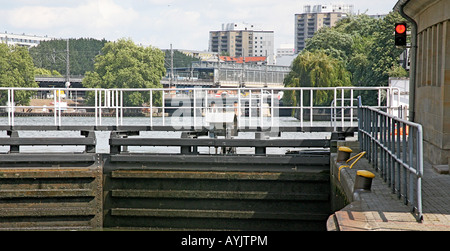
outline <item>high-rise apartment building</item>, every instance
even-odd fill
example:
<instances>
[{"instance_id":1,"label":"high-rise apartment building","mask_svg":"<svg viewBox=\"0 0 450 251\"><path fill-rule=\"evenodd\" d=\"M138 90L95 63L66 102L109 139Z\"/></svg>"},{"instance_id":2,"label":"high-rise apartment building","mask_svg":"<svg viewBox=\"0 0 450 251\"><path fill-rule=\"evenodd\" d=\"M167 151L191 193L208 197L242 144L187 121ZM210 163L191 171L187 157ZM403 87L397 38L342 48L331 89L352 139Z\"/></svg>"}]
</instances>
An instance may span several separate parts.
<instances>
[{"instance_id":1,"label":"high-rise apartment building","mask_svg":"<svg viewBox=\"0 0 450 251\"><path fill-rule=\"evenodd\" d=\"M232 57L267 57L267 64L274 64L274 31L264 31L255 29L254 25L230 23L222 25L222 30L218 31L210 31L209 47L209 51Z\"/></svg>"},{"instance_id":2,"label":"high-rise apartment building","mask_svg":"<svg viewBox=\"0 0 450 251\"><path fill-rule=\"evenodd\" d=\"M305 48L307 39L313 37L314 33L323 27L333 27L337 21L347 16L348 13L353 13L353 5L346 5L314 5L311 9L311 6L309 5L304 6L304 13L300 14L295 14L295 53L299 53L301 51Z\"/></svg>"}]
</instances>

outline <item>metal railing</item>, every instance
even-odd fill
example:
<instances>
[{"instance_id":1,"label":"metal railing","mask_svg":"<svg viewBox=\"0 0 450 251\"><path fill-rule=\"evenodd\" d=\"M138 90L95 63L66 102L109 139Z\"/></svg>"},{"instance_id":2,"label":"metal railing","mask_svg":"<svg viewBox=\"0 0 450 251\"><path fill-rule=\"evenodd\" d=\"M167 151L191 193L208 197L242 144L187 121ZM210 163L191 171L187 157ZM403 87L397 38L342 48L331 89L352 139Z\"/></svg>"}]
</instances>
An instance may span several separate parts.
<instances>
[{"instance_id":1,"label":"metal railing","mask_svg":"<svg viewBox=\"0 0 450 251\"><path fill-rule=\"evenodd\" d=\"M48 119L44 122L54 126L69 125L73 121L66 118L84 116L93 118L88 123L95 126L112 125L120 126L134 124L129 118L138 116L145 117L141 120L146 125L181 126L198 127L207 126L205 119L205 114L213 109L223 112L236 113L238 127L277 127L281 116L292 116L296 118L293 125L298 127L311 126L317 126L317 122L330 122L330 113L332 113L331 126L352 127L357 119L356 113L357 105L354 99L362 92L373 92L373 96L377 98L376 108L395 109L392 105L392 99L398 98L400 92L398 88L386 87L348 87L308 88L166 88L144 89L111 89L89 88L0 88L0 111L4 117L0 119L0 124L12 126L17 125L17 116L24 117L38 116L54 117L50 122ZM297 102L291 105L281 105L281 96L292 90ZM23 92L29 92L34 101L41 101L26 105L18 105L19 99L23 99ZM316 100L326 94L333 100L329 105L322 105ZM327 110L326 116L320 113ZM381 96L386 97L383 102Z\"/></svg>"},{"instance_id":2,"label":"metal railing","mask_svg":"<svg viewBox=\"0 0 450 251\"><path fill-rule=\"evenodd\" d=\"M360 144L361 151L366 151L368 160L372 163L374 168L380 172L383 179L392 188L392 192L397 194L398 198L403 199L404 205L411 205L411 212L417 212L417 217L418 221L423 221L422 203L421 182L423 175L423 136L422 125L404 120L372 107L362 106L360 96L358 104L359 124L358 137Z\"/></svg>"}]
</instances>

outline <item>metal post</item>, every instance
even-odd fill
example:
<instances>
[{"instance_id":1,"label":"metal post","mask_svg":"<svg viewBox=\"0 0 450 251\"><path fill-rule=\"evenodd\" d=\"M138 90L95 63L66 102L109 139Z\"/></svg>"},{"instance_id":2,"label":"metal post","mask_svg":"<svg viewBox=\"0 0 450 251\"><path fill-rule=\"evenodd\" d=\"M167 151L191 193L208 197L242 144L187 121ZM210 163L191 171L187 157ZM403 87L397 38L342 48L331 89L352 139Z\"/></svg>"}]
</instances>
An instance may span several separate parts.
<instances>
[{"instance_id":1,"label":"metal post","mask_svg":"<svg viewBox=\"0 0 450 251\"><path fill-rule=\"evenodd\" d=\"M56 99L57 95L57 91L58 90L54 89L54 110L53 108L54 112L54 123L56 127L57 123L57 107L56 109L57 101Z\"/></svg>"},{"instance_id":2,"label":"metal post","mask_svg":"<svg viewBox=\"0 0 450 251\"><path fill-rule=\"evenodd\" d=\"M310 89L310 108L311 106L310 111L310 125L312 128L313 124L313 89Z\"/></svg>"},{"instance_id":3,"label":"metal post","mask_svg":"<svg viewBox=\"0 0 450 251\"><path fill-rule=\"evenodd\" d=\"M207 89L206 92L204 102L204 109L205 117L207 112L208 114L208 92L211 90ZM238 124L239 126L239 122L238 120ZM239 96L240 98L240 95Z\"/></svg>"},{"instance_id":4,"label":"metal post","mask_svg":"<svg viewBox=\"0 0 450 251\"><path fill-rule=\"evenodd\" d=\"M333 107L331 108L332 110L332 114L334 114L334 118L332 118L334 126L334 130L336 130L337 124L336 126L337 122L337 116L336 112L337 100L337 88L334 88L334 92Z\"/></svg>"},{"instance_id":5,"label":"metal post","mask_svg":"<svg viewBox=\"0 0 450 251\"><path fill-rule=\"evenodd\" d=\"M153 92L151 89L150 92L149 102L150 110L150 116L149 114L150 120L150 126L153 127L153 111L152 113L153 109Z\"/></svg>"},{"instance_id":6,"label":"metal post","mask_svg":"<svg viewBox=\"0 0 450 251\"><path fill-rule=\"evenodd\" d=\"M345 111L344 107L345 97L344 89L341 89L342 93L341 94L341 100L342 98L341 103L341 125L343 129L344 127L344 115Z\"/></svg>"},{"instance_id":7,"label":"metal post","mask_svg":"<svg viewBox=\"0 0 450 251\"><path fill-rule=\"evenodd\" d=\"M115 105L114 103L116 110L116 126L119 126L119 108L118 103L119 105L119 99L118 90L116 90L114 91L115 95Z\"/></svg>"},{"instance_id":8,"label":"metal post","mask_svg":"<svg viewBox=\"0 0 450 251\"><path fill-rule=\"evenodd\" d=\"M422 206L421 185L421 181L423 174L423 134L422 127L420 124L417 129L417 138L416 136L417 142L417 168L418 170L416 175L418 176L417 179L417 202L419 218L420 222L423 218L422 211Z\"/></svg>"},{"instance_id":9,"label":"metal post","mask_svg":"<svg viewBox=\"0 0 450 251\"><path fill-rule=\"evenodd\" d=\"M123 92L121 89L120 94L120 107L121 107L120 111L121 125L123 125L123 109L124 106L123 99L124 101Z\"/></svg>"},{"instance_id":10,"label":"metal post","mask_svg":"<svg viewBox=\"0 0 450 251\"><path fill-rule=\"evenodd\" d=\"M273 128L274 124L274 91L272 88L271 93L271 128Z\"/></svg>"},{"instance_id":11,"label":"metal post","mask_svg":"<svg viewBox=\"0 0 450 251\"><path fill-rule=\"evenodd\" d=\"M382 107L381 106L381 90L383 89L378 89L378 108Z\"/></svg>"},{"instance_id":12,"label":"metal post","mask_svg":"<svg viewBox=\"0 0 450 251\"><path fill-rule=\"evenodd\" d=\"M95 93L95 126L98 126L98 106L97 108L98 102L98 92L96 88Z\"/></svg>"},{"instance_id":13,"label":"metal post","mask_svg":"<svg viewBox=\"0 0 450 251\"><path fill-rule=\"evenodd\" d=\"M378 146L377 142L379 138L379 133L378 135L379 127L379 116L381 116L377 113L374 113L375 117L374 138L374 143L373 147L374 151L374 163L375 169L378 169L379 171L378 160Z\"/></svg>"},{"instance_id":14,"label":"metal post","mask_svg":"<svg viewBox=\"0 0 450 251\"><path fill-rule=\"evenodd\" d=\"M237 126L238 130L240 126L241 110L241 90L243 89L239 88L238 89L238 107L237 122Z\"/></svg>"},{"instance_id":15,"label":"metal post","mask_svg":"<svg viewBox=\"0 0 450 251\"><path fill-rule=\"evenodd\" d=\"M260 126L262 130L263 127L263 107L264 97L263 90L261 87L260 94Z\"/></svg>"},{"instance_id":16,"label":"metal post","mask_svg":"<svg viewBox=\"0 0 450 251\"><path fill-rule=\"evenodd\" d=\"M362 146L362 140L363 142L362 135L362 131L361 133L362 125L362 114L361 101L361 97L359 96L357 97L358 103L357 109L358 119L358 139L361 152L362 151L364 150Z\"/></svg>"},{"instance_id":17,"label":"metal post","mask_svg":"<svg viewBox=\"0 0 450 251\"><path fill-rule=\"evenodd\" d=\"M400 169L401 167L399 162L397 162L397 187L398 195L397 195L400 200L401 194L401 180ZM401 125L400 127L400 122L397 121L396 123L397 133L397 151L399 158L401 155L400 138L400 131Z\"/></svg>"},{"instance_id":18,"label":"metal post","mask_svg":"<svg viewBox=\"0 0 450 251\"><path fill-rule=\"evenodd\" d=\"M402 144L403 148L402 153L402 159L405 164L407 161L407 155L406 157L407 151L406 132L406 127L407 125L403 123L403 128L402 126L403 131L402 138ZM407 171L405 167L403 167L403 184L404 202L405 206L407 203L407 193L408 195L407 188Z\"/></svg>"},{"instance_id":19,"label":"metal post","mask_svg":"<svg viewBox=\"0 0 450 251\"><path fill-rule=\"evenodd\" d=\"M353 119L354 121L353 116L353 98L354 100L353 93L353 89L354 88L350 89L350 108L351 106L350 111L350 126L353 127Z\"/></svg>"},{"instance_id":20,"label":"metal post","mask_svg":"<svg viewBox=\"0 0 450 251\"><path fill-rule=\"evenodd\" d=\"M100 89L99 94L99 125L102 125L102 93L103 93Z\"/></svg>"},{"instance_id":21,"label":"metal post","mask_svg":"<svg viewBox=\"0 0 450 251\"><path fill-rule=\"evenodd\" d=\"M15 124L15 108L14 93L14 89L11 89L11 116L12 126L16 125Z\"/></svg>"},{"instance_id":22,"label":"metal post","mask_svg":"<svg viewBox=\"0 0 450 251\"><path fill-rule=\"evenodd\" d=\"M414 137L411 136L414 135L414 127L410 127L409 133L408 136L408 146L409 150L408 157L409 157L408 164L409 166L413 166L414 165L413 160L413 155L414 151L413 150L414 146L413 141L414 141ZM412 208L412 212L414 208L414 175L410 170L409 175L409 191L408 195L409 199L409 202Z\"/></svg>"},{"instance_id":23,"label":"metal post","mask_svg":"<svg viewBox=\"0 0 450 251\"><path fill-rule=\"evenodd\" d=\"M386 117L384 116L381 117L380 126L380 134L381 145L385 146L386 144ZM382 172L381 173L382 178L386 181L386 154L387 154L385 150L381 150L380 155L381 158L380 163Z\"/></svg>"},{"instance_id":24,"label":"metal post","mask_svg":"<svg viewBox=\"0 0 450 251\"><path fill-rule=\"evenodd\" d=\"M252 124L251 120L252 122L252 91L250 88L249 93L249 126L250 128Z\"/></svg>"},{"instance_id":25,"label":"metal post","mask_svg":"<svg viewBox=\"0 0 450 251\"><path fill-rule=\"evenodd\" d=\"M196 107L196 90L194 87L193 92L193 127L196 128L196 114L197 116Z\"/></svg>"},{"instance_id":26,"label":"metal post","mask_svg":"<svg viewBox=\"0 0 450 251\"><path fill-rule=\"evenodd\" d=\"M12 126L12 120L11 122L12 116L11 116L12 114L12 110L11 93L12 89L8 89L7 91L8 97L8 125Z\"/></svg>"},{"instance_id":27,"label":"metal post","mask_svg":"<svg viewBox=\"0 0 450 251\"><path fill-rule=\"evenodd\" d=\"M162 91L162 125L165 126L165 92L163 88Z\"/></svg>"},{"instance_id":28,"label":"metal post","mask_svg":"<svg viewBox=\"0 0 450 251\"><path fill-rule=\"evenodd\" d=\"M388 143L388 149L390 152L390 156L388 156L388 171L389 175L387 176L388 180L388 184L392 189L392 193L396 192L395 191L395 177L394 160L393 156L395 155L395 150L394 143L393 138L394 140L394 132L395 126L392 118L388 117L388 133L387 137Z\"/></svg>"},{"instance_id":29,"label":"metal post","mask_svg":"<svg viewBox=\"0 0 450 251\"><path fill-rule=\"evenodd\" d=\"M303 89L300 89L300 118L301 126L303 129Z\"/></svg>"},{"instance_id":30,"label":"metal post","mask_svg":"<svg viewBox=\"0 0 450 251\"><path fill-rule=\"evenodd\" d=\"M395 187L397 182L396 178L396 174L394 157L396 153L395 140L395 122L391 117L391 153L392 151L391 160L392 165L391 170L391 179L392 189L392 193L395 193Z\"/></svg>"},{"instance_id":31,"label":"metal post","mask_svg":"<svg viewBox=\"0 0 450 251\"><path fill-rule=\"evenodd\" d=\"M58 102L59 109L58 110L58 117L59 115L58 121L58 125L61 126L61 89L59 89Z\"/></svg>"}]
</instances>

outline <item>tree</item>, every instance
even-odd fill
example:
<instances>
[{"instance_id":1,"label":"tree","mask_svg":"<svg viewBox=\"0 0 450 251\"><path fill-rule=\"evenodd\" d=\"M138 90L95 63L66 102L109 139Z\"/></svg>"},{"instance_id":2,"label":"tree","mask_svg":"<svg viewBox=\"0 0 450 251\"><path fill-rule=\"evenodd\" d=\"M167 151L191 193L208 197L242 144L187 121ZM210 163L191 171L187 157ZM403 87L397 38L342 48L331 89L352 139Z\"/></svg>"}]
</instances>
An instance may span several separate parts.
<instances>
[{"instance_id":1,"label":"tree","mask_svg":"<svg viewBox=\"0 0 450 251\"><path fill-rule=\"evenodd\" d=\"M62 76L58 71L54 70L50 70L42 68L35 68L35 72L34 70L36 76Z\"/></svg>"},{"instance_id":2,"label":"tree","mask_svg":"<svg viewBox=\"0 0 450 251\"><path fill-rule=\"evenodd\" d=\"M137 46L131 39L121 39L116 42L107 42L101 51L101 54L95 58L94 72L87 72L83 81L83 85L88 88L158 88L162 87L160 80L165 75L166 71L164 67L164 53L159 49L152 47L145 48L141 46ZM124 92L124 99L125 105L135 106L139 106L148 101L149 97L138 92ZM155 94L160 95L160 93Z\"/></svg>"},{"instance_id":3,"label":"tree","mask_svg":"<svg viewBox=\"0 0 450 251\"><path fill-rule=\"evenodd\" d=\"M10 46L0 43L0 87L38 87L38 84L34 80L34 67L32 59L29 54L27 49L19 46ZM35 92L31 91L14 91L14 102L19 105L28 105L30 101L30 96ZM0 101L2 104L6 104L7 98L6 92L0 92Z\"/></svg>"},{"instance_id":4,"label":"tree","mask_svg":"<svg viewBox=\"0 0 450 251\"><path fill-rule=\"evenodd\" d=\"M359 15L351 15L347 18L340 20L333 28L323 28L316 33L311 39L307 40L306 47L302 54L307 51L311 52L322 51L332 58L339 60L345 68L350 74L351 84L355 86L387 86L389 77L398 76L406 76L409 74L399 66L399 57L403 50L396 47L394 43L393 27L395 23L405 21L397 12L392 12L382 19L374 19L365 14ZM356 95L362 95L366 104L372 104L377 102L377 96L370 92L361 92Z\"/></svg>"},{"instance_id":5,"label":"tree","mask_svg":"<svg viewBox=\"0 0 450 251\"><path fill-rule=\"evenodd\" d=\"M351 35L342 32L336 29L325 27L318 31L315 35L306 42L306 46L305 51L311 51L320 50L324 51L327 55L346 63L348 59L352 55L353 40Z\"/></svg>"},{"instance_id":6,"label":"tree","mask_svg":"<svg viewBox=\"0 0 450 251\"><path fill-rule=\"evenodd\" d=\"M304 51L296 57L292 64L292 70L286 78L284 83L286 87L325 87L348 86L350 85L350 74L345 68L342 62L339 60L329 56L322 50L317 50L312 52ZM315 91L314 103L320 105L329 105L331 101L334 97L334 93L323 91ZM284 103L289 104L294 104L298 102L296 98L297 94L292 92L285 94ZM305 93L304 103L309 102L309 93Z\"/></svg>"},{"instance_id":7,"label":"tree","mask_svg":"<svg viewBox=\"0 0 450 251\"><path fill-rule=\"evenodd\" d=\"M371 64L371 74L367 76L367 84L371 86L385 86L388 84L389 74L392 70L394 68L399 65L399 57L403 50L395 46L393 31L395 23L407 21L396 12L390 12L384 19L380 20L377 31L373 33L374 39L373 45L368 52L368 59Z\"/></svg>"},{"instance_id":8,"label":"tree","mask_svg":"<svg viewBox=\"0 0 450 251\"><path fill-rule=\"evenodd\" d=\"M69 39L69 48L70 70L70 75L84 75L86 71L94 71L94 60L95 56L99 55L101 50L107 42L106 40L98 40L90 38L81 38L77 39ZM30 49L30 53L33 58L34 65L39 68L44 68L50 70L54 70L63 74L66 75L66 60L67 40L63 39L56 39L58 40L43 41L37 46Z\"/></svg>"},{"instance_id":9,"label":"tree","mask_svg":"<svg viewBox=\"0 0 450 251\"><path fill-rule=\"evenodd\" d=\"M182 67L186 67L187 68L191 67L193 61L194 62L199 61L199 59L191 56L188 56L181 52L177 50L173 50L173 64L174 68ZM170 50L164 50L165 56L165 66L167 71L170 71L171 65L171 54Z\"/></svg>"}]
</instances>

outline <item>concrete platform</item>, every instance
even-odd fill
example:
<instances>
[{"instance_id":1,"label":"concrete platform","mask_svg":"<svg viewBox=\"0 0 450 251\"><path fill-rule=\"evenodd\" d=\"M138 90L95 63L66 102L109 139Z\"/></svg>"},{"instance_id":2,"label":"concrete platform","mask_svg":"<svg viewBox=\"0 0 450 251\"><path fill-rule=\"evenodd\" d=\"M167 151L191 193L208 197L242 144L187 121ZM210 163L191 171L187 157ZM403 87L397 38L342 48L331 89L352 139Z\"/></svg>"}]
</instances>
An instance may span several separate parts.
<instances>
[{"instance_id":1,"label":"concrete platform","mask_svg":"<svg viewBox=\"0 0 450 251\"><path fill-rule=\"evenodd\" d=\"M353 190L353 185L357 170L368 170L372 172L376 175L372 182L372 187L370 192L362 193L356 200L350 199L350 204L330 216L327 222L327 231L450 231L450 175L436 173L430 164L424 162L424 176L422 180L423 214L423 222L418 222L415 216L410 211L410 207L406 205L393 194L390 187L382 180L380 174L373 169L371 164L363 157L352 169L344 168L341 171L341 179L340 184L346 195ZM333 173L337 175L337 166L334 164L332 168ZM330 158L334 161L336 156L335 155Z\"/></svg>"}]
</instances>

